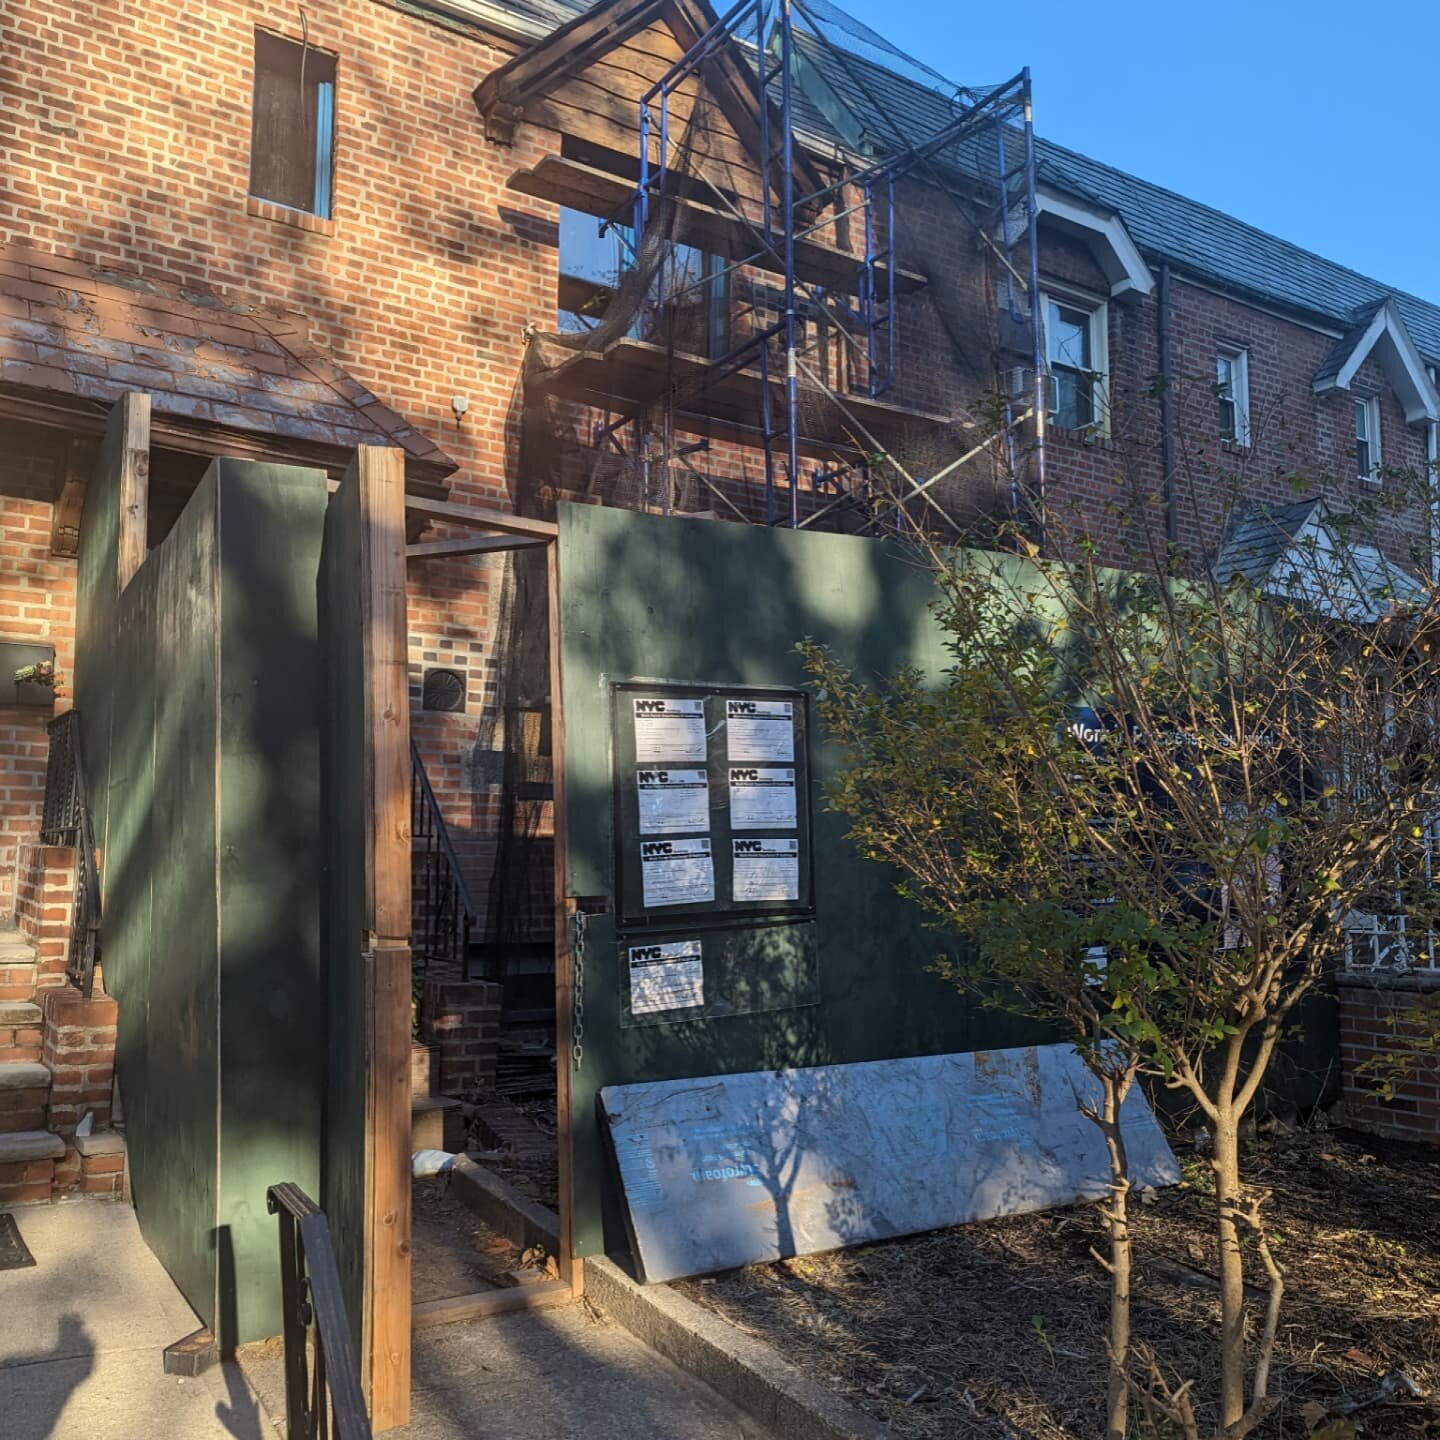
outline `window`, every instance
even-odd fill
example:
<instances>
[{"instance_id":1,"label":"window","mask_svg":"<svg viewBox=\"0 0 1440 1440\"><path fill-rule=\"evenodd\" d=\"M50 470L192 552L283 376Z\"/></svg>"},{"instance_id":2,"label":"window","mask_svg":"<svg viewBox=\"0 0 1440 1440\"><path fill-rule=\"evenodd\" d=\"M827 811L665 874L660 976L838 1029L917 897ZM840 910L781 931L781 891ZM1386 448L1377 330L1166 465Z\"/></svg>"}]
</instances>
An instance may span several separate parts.
<instances>
[{"instance_id":1,"label":"window","mask_svg":"<svg viewBox=\"0 0 1440 1440\"><path fill-rule=\"evenodd\" d=\"M1362 482L1373 485L1381 482L1380 470L1381 462L1379 402L1377 397L1358 398L1354 401L1357 475Z\"/></svg>"},{"instance_id":2,"label":"window","mask_svg":"<svg viewBox=\"0 0 1440 1440\"><path fill-rule=\"evenodd\" d=\"M729 267L718 257L682 244L671 247L646 293L631 296L636 311L627 332L632 337L672 345L678 350L712 359L722 356L729 346ZM594 330L606 316L622 285L634 270L633 228L570 209L561 209L559 236L558 329L569 334Z\"/></svg>"},{"instance_id":3,"label":"window","mask_svg":"<svg viewBox=\"0 0 1440 1440\"><path fill-rule=\"evenodd\" d=\"M1055 424L1070 429L1103 428L1106 422L1105 384L1108 367L1107 316L1106 305L1051 296L1044 296L1047 357L1051 378L1051 418Z\"/></svg>"},{"instance_id":4,"label":"window","mask_svg":"<svg viewBox=\"0 0 1440 1440\"><path fill-rule=\"evenodd\" d=\"M251 140L250 192L251 196L326 219L331 213L335 102L336 57L314 48L257 29Z\"/></svg>"},{"instance_id":5,"label":"window","mask_svg":"<svg viewBox=\"0 0 1440 1440\"><path fill-rule=\"evenodd\" d=\"M1242 446L1248 446L1250 441L1248 379L1248 352L1242 348L1222 347L1217 354L1216 390L1221 438Z\"/></svg>"}]
</instances>

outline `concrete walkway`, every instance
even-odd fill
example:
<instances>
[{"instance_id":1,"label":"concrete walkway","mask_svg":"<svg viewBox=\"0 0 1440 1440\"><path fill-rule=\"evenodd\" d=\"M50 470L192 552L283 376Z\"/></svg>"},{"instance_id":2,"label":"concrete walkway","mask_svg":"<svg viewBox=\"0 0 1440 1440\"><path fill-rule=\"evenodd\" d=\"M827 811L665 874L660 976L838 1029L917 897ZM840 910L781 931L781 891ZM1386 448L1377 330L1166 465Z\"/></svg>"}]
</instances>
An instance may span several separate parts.
<instances>
[{"instance_id":1,"label":"concrete walkway","mask_svg":"<svg viewBox=\"0 0 1440 1440\"><path fill-rule=\"evenodd\" d=\"M200 1379L182 1380L163 1374L162 1349L197 1329L199 1322L141 1237L132 1208L118 1202L80 1200L18 1208L12 1212L37 1266L0 1272L0 1434L7 1440L207 1440L274 1440L237 1366L215 1367Z\"/></svg>"},{"instance_id":2,"label":"concrete walkway","mask_svg":"<svg viewBox=\"0 0 1440 1440\"><path fill-rule=\"evenodd\" d=\"M579 1440L771 1440L772 1434L617 1325L599 1320L582 1304L550 1310L519 1313L415 1332L411 1425L387 1433L386 1440ZM242 1364L271 1414L283 1414L283 1369L278 1353L242 1354Z\"/></svg>"}]
</instances>

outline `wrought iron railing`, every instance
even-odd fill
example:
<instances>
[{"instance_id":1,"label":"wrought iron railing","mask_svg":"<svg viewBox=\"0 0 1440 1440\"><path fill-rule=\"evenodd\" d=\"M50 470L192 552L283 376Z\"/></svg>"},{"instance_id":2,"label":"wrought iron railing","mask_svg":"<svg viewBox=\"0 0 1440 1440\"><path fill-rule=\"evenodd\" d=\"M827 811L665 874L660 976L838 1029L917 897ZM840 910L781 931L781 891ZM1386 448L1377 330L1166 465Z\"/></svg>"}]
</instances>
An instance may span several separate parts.
<instances>
[{"instance_id":1,"label":"wrought iron railing","mask_svg":"<svg viewBox=\"0 0 1440 1440\"><path fill-rule=\"evenodd\" d=\"M337 1263L325 1214L297 1185L282 1182L267 1189L267 1210L279 1217L287 1440L371 1440L372 1431L363 1396L358 1363L352 1343Z\"/></svg>"},{"instance_id":2,"label":"wrought iron railing","mask_svg":"<svg viewBox=\"0 0 1440 1440\"><path fill-rule=\"evenodd\" d=\"M462 979L470 980L470 948L478 919L449 832L417 748L412 738L412 830L415 886L412 901L413 918L412 951L418 968L425 972L433 963L459 969Z\"/></svg>"},{"instance_id":3,"label":"wrought iron railing","mask_svg":"<svg viewBox=\"0 0 1440 1440\"><path fill-rule=\"evenodd\" d=\"M43 844L73 846L76 858L76 877L72 926L67 963L67 977L87 999L92 995L95 965L98 956L101 900L93 821L89 802L77 711L71 710L53 718L48 725L49 744L41 832Z\"/></svg>"}]
</instances>

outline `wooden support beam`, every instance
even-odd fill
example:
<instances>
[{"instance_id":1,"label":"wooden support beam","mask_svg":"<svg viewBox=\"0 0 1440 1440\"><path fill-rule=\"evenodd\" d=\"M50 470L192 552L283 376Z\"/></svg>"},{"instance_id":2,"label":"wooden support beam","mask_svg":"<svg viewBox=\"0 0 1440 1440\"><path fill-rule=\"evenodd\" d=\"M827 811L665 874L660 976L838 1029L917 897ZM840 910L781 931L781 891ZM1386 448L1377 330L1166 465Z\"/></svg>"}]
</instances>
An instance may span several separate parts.
<instances>
[{"instance_id":1,"label":"wooden support beam","mask_svg":"<svg viewBox=\"0 0 1440 1440\"><path fill-rule=\"evenodd\" d=\"M360 446L344 483L357 486L361 520L359 561L365 748L365 891L363 923L367 972L366 1163L364 1371L368 1374L371 1417L376 1433L408 1423L410 1402L410 1273L411 1269L410 1062L412 984L410 938L410 763L405 548L404 455L394 448Z\"/></svg>"},{"instance_id":2,"label":"wooden support beam","mask_svg":"<svg viewBox=\"0 0 1440 1440\"><path fill-rule=\"evenodd\" d=\"M417 1303L412 1308L412 1322L415 1329L486 1318L518 1311L550 1308L569 1303L575 1298L569 1283L563 1280L550 1280L509 1288Z\"/></svg>"},{"instance_id":3,"label":"wooden support beam","mask_svg":"<svg viewBox=\"0 0 1440 1440\"><path fill-rule=\"evenodd\" d=\"M552 541L541 537L522 537L510 535L483 535L471 538L412 543L405 548L407 560L461 556L508 551L546 545Z\"/></svg>"},{"instance_id":4,"label":"wooden support beam","mask_svg":"<svg viewBox=\"0 0 1440 1440\"><path fill-rule=\"evenodd\" d=\"M406 497L406 514L413 519L439 520L459 524L471 525L479 529L509 534L552 539L558 534L558 528L554 523L523 517L498 510L446 501L435 500L411 495Z\"/></svg>"},{"instance_id":5,"label":"wooden support beam","mask_svg":"<svg viewBox=\"0 0 1440 1440\"><path fill-rule=\"evenodd\" d=\"M148 484L150 461L150 444L151 396L143 392L128 392L115 401L121 413L122 434L119 480L118 588L122 593L144 561L148 550Z\"/></svg>"},{"instance_id":6,"label":"wooden support beam","mask_svg":"<svg viewBox=\"0 0 1440 1440\"><path fill-rule=\"evenodd\" d=\"M94 469L98 446L92 436L71 433L67 441L65 466L60 490L53 504L51 554L60 557L74 557L78 555L80 526L87 483Z\"/></svg>"}]
</instances>

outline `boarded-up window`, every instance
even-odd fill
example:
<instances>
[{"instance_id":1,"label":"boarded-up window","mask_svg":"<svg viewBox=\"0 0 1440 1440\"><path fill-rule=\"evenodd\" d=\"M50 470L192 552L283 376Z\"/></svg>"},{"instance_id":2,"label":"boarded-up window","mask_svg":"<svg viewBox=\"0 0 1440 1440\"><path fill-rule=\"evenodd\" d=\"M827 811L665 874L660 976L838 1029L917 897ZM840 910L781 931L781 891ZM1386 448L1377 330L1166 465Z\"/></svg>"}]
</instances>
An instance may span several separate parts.
<instances>
[{"instance_id":1,"label":"boarded-up window","mask_svg":"<svg viewBox=\"0 0 1440 1440\"><path fill-rule=\"evenodd\" d=\"M257 29L251 145L250 192L253 196L324 217L330 216L335 108L336 58L325 52Z\"/></svg>"}]
</instances>

